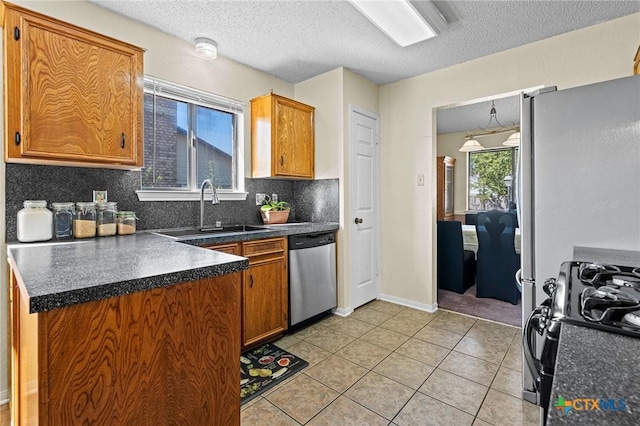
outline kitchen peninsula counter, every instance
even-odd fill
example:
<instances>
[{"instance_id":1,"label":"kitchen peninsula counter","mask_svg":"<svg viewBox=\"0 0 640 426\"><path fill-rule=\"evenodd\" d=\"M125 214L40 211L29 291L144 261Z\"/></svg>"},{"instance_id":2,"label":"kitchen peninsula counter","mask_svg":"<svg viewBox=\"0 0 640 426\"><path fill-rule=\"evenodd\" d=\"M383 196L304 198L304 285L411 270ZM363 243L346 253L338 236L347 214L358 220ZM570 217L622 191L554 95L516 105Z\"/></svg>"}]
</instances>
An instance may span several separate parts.
<instances>
[{"instance_id":1,"label":"kitchen peninsula counter","mask_svg":"<svg viewBox=\"0 0 640 426\"><path fill-rule=\"evenodd\" d=\"M10 244L8 250L11 269L9 294L12 322L12 424L60 425L65 424L221 424L240 426L239 369L241 340L241 271L248 267L248 259L188 245L148 233L134 235L77 240L68 243Z\"/></svg>"},{"instance_id":2,"label":"kitchen peninsula counter","mask_svg":"<svg viewBox=\"0 0 640 426\"><path fill-rule=\"evenodd\" d=\"M97 238L54 243L8 244L9 260L17 280L29 302L29 313L36 313L87 302L94 301L194 280L242 271L248 268L248 260L238 256L202 249L148 233L139 233L131 235Z\"/></svg>"}]
</instances>

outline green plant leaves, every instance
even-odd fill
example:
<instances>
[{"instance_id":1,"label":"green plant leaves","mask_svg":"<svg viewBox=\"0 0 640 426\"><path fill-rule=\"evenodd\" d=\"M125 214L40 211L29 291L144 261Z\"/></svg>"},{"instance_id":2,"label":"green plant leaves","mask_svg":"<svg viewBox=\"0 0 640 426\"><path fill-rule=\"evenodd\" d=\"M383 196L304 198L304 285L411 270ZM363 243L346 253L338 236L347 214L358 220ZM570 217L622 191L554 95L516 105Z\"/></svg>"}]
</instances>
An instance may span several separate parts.
<instances>
[{"instance_id":1,"label":"green plant leaves","mask_svg":"<svg viewBox=\"0 0 640 426\"><path fill-rule=\"evenodd\" d=\"M290 207L288 202L282 201L278 202L268 201L266 199L261 207L261 211L283 211L290 210Z\"/></svg>"}]
</instances>

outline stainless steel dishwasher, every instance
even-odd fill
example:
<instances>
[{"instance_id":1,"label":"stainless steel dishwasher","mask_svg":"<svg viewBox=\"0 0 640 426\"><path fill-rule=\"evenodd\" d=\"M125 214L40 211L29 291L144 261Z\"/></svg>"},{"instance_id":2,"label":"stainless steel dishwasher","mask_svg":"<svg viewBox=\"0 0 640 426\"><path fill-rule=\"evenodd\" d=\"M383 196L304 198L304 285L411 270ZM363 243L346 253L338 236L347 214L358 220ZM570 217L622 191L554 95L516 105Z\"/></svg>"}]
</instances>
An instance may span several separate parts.
<instances>
[{"instance_id":1,"label":"stainless steel dishwasher","mask_svg":"<svg viewBox=\"0 0 640 426\"><path fill-rule=\"evenodd\" d=\"M294 326L314 317L329 311L337 306L336 289L336 249L334 232L323 232L310 234L294 235L289 237L289 304L290 308L289 325Z\"/></svg>"}]
</instances>

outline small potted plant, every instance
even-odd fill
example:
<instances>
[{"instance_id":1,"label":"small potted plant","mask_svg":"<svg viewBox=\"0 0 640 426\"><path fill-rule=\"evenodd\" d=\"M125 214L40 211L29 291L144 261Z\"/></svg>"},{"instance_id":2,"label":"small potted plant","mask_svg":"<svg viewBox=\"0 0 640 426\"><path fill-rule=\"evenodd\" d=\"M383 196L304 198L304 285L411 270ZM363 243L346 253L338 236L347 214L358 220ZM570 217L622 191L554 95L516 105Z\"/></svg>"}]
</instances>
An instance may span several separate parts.
<instances>
[{"instance_id":1,"label":"small potted plant","mask_svg":"<svg viewBox=\"0 0 640 426\"><path fill-rule=\"evenodd\" d=\"M262 219L265 224L282 224L287 222L290 211L289 203L282 201L277 202L273 201L267 197L263 202L261 209L261 213Z\"/></svg>"}]
</instances>

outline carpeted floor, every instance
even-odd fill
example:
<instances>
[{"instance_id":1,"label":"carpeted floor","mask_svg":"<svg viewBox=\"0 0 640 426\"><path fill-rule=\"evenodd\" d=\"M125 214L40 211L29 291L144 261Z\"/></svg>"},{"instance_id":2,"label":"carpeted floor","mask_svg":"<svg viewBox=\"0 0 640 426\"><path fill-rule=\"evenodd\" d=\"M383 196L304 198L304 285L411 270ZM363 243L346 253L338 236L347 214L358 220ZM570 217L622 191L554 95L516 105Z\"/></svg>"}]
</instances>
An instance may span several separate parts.
<instances>
[{"instance_id":1,"label":"carpeted floor","mask_svg":"<svg viewBox=\"0 0 640 426\"><path fill-rule=\"evenodd\" d=\"M522 304L520 299L517 305L512 305L511 303L489 298L476 298L476 286L474 285L467 290L464 294L460 294L446 290L438 289L438 307L444 309L498 322L515 326L521 327Z\"/></svg>"}]
</instances>

